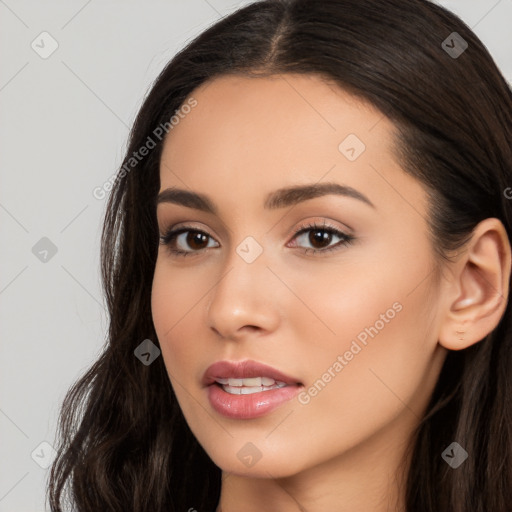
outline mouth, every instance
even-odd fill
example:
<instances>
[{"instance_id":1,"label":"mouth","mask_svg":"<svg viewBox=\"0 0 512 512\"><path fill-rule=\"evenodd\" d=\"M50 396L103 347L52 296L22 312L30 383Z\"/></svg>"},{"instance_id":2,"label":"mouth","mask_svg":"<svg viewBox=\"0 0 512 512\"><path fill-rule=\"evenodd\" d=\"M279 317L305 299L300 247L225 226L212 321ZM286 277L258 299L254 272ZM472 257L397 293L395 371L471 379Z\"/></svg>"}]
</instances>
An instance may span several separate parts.
<instances>
[{"instance_id":1,"label":"mouth","mask_svg":"<svg viewBox=\"0 0 512 512\"><path fill-rule=\"evenodd\" d=\"M256 361L248 360L243 361L219 361L209 366L205 372L202 381L203 386L208 386L216 383L227 388L226 391L235 394L246 394L239 392L240 388L255 389L247 393L264 391L264 388L275 389L275 386L282 387L288 385L303 385L298 379L291 377L268 365Z\"/></svg>"},{"instance_id":2,"label":"mouth","mask_svg":"<svg viewBox=\"0 0 512 512\"><path fill-rule=\"evenodd\" d=\"M215 379L215 383L219 385L225 392L236 395L244 395L263 392L281 388L289 385L284 382L275 380L275 379L267 377L255 377L251 378L246 378L242 379L232 378L219 378Z\"/></svg>"},{"instance_id":3,"label":"mouth","mask_svg":"<svg viewBox=\"0 0 512 512\"><path fill-rule=\"evenodd\" d=\"M299 392L303 385L299 380L288 376L276 369L258 362L248 360L239 362L221 361L213 364L206 370L202 382L203 386L207 388L209 402L213 409L224 416L234 419L249 419L256 418L271 412L290 400Z\"/></svg>"}]
</instances>

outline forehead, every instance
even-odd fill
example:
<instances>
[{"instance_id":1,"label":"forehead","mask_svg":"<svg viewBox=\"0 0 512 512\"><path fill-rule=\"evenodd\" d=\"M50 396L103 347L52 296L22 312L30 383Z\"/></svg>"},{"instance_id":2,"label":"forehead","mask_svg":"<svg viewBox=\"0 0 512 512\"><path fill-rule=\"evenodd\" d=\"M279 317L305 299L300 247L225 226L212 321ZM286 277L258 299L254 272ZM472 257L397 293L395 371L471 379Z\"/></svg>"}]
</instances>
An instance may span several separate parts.
<instances>
[{"instance_id":1,"label":"forehead","mask_svg":"<svg viewBox=\"0 0 512 512\"><path fill-rule=\"evenodd\" d=\"M231 154L236 155L235 146L237 142L244 142L246 151L252 148L261 154L262 145L268 153L278 148L282 152L293 152L298 155L310 154L315 147L320 146L322 150L330 149L337 155L339 143L350 133L357 135L360 139L370 139L370 132L378 123L381 127L372 143L384 142L382 134L393 127L390 122L383 122L383 115L366 103L334 85L327 83L317 75L283 74L260 78L245 77L236 75L221 76L203 84L189 95L196 100L197 105L181 119L178 126L174 126L167 137L166 144L167 152L174 156L182 149L191 158L189 144L208 146L213 152L217 147L219 152L231 144ZM380 144L380 150L385 149L385 144Z\"/></svg>"},{"instance_id":2,"label":"forehead","mask_svg":"<svg viewBox=\"0 0 512 512\"><path fill-rule=\"evenodd\" d=\"M233 192L247 202L252 197L264 198L268 191L292 184L333 181L366 191L372 202L392 200L397 201L397 189L410 196L415 186L417 194L418 184L400 169L392 152L394 126L381 112L342 89L314 75L283 74L269 77L258 78L229 75L216 78L200 86L189 95L198 103L170 131L165 141L161 162L161 189L176 186L215 196L223 193L222 200L234 208L239 207ZM395 183L391 186L385 184L390 179Z\"/></svg>"}]
</instances>

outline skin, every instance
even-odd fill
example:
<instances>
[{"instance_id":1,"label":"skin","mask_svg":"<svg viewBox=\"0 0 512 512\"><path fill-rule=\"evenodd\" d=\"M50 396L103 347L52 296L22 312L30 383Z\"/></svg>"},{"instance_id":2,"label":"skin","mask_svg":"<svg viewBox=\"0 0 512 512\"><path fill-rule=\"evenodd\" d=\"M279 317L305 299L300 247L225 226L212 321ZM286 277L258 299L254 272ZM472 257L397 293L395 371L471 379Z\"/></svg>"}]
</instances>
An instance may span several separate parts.
<instances>
[{"instance_id":1,"label":"skin","mask_svg":"<svg viewBox=\"0 0 512 512\"><path fill-rule=\"evenodd\" d=\"M157 213L160 232L190 224L209 235L203 245L190 246L183 234L173 247L197 253L185 257L173 256L166 245L160 245L154 277L152 296L153 320L170 380L190 429L214 462L224 471L219 509L225 512L328 510L357 512L403 510L401 459L409 463L405 448L428 403L448 350L459 350L479 341L496 326L505 309L510 275L510 246L502 223L494 218L481 222L468 245L438 271L427 229L427 197L421 184L401 169L392 151L393 124L376 110L346 92L315 77L289 74L264 78L221 77L199 87L192 95L199 104L167 135L161 160L161 191L175 186L207 195L218 208L218 216L172 203L159 203ZM402 307L306 405L295 398L265 416L249 420L228 419L212 409L200 380L208 366L216 361L256 359L300 380L308 391L366 327L374 325L397 302ZM263 208L266 194L282 187L326 182L348 185L365 195L375 207L350 197L326 195L273 211ZM327 253L304 254L304 249L332 247L340 242L339 236L315 245L310 232L294 236L304 223L324 223L354 236L354 242ZM338 147L348 134L355 134L367 147L353 162ZM249 264L235 250L250 235L264 251ZM261 459L249 468L236 455L250 441L260 451Z\"/></svg>"}]
</instances>

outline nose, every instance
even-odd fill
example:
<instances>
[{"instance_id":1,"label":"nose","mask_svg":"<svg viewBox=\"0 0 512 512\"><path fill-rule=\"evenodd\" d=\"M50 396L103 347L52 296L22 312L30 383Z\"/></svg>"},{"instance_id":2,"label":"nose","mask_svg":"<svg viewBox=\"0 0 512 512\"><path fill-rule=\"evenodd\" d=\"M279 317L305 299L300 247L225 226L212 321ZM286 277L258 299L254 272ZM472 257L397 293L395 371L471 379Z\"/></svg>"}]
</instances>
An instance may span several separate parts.
<instances>
[{"instance_id":1,"label":"nose","mask_svg":"<svg viewBox=\"0 0 512 512\"><path fill-rule=\"evenodd\" d=\"M211 292L207 309L207 315L210 328L219 336L227 340L240 340L252 333L261 334L267 333L276 329L282 316L280 308L283 304L279 300L279 294L276 289L279 285L279 281L267 265L268 261L265 255L265 251L250 263L245 260L233 249L222 268L219 279Z\"/></svg>"}]
</instances>

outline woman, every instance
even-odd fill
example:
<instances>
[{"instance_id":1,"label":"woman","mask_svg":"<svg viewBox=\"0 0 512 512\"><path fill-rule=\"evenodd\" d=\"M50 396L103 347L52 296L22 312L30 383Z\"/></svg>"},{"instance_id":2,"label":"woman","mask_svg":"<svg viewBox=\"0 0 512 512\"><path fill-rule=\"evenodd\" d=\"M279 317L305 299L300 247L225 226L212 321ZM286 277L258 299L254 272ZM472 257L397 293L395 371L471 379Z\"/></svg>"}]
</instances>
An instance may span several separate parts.
<instances>
[{"instance_id":1,"label":"woman","mask_svg":"<svg viewBox=\"0 0 512 512\"><path fill-rule=\"evenodd\" d=\"M512 356L509 293L511 263L512 93L484 46L459 18L427 0L327 0L259 1L219 21L177 54L158 77L136 118L126 156L110 197L102 239L102 275L111 318L106 351L70 391L62 408L60 453L52 468L49 490L52 511L60 511L67 484L76 510L196 511L316 511L503 512L512 510Z\"/></svg>"}]
</instances>

